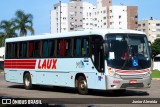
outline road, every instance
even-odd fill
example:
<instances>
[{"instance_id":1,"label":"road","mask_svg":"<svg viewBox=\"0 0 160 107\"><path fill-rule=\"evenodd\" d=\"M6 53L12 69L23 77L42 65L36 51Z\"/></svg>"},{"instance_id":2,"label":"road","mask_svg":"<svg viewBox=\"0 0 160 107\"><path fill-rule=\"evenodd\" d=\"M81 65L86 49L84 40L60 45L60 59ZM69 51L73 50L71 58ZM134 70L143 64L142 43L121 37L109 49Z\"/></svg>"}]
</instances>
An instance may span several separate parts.
<instances>
[{"instance_id":1,"label":"road","mask_svg":"<svg viewBox=\"0 0 160 107\"><path fill-rule=\"evenodd\" d=\"M79 95L75 89L67 88L60 88L56 89L53 87L45 86L41 86L36 88L32 90L25 90L23 84L10 83L5 81L4 78L4 74L0 74L0 97L4 97L21 98L47 98L58 99L59 97L59 101L61 99L70 99L72 100L77 98L77 100L87 98L92 98L96 99L105 98L113 99L114 101L114 98L150 98L160 98L160 81L158 80L152 80L151 87L152 88L146 89L137 89L127 90L125 93L121 94L115 94L110 91L102 91L96 90L92 91L89 95ZM102 107L101 105L100 107Z\"/></svg>"}]
</instances>

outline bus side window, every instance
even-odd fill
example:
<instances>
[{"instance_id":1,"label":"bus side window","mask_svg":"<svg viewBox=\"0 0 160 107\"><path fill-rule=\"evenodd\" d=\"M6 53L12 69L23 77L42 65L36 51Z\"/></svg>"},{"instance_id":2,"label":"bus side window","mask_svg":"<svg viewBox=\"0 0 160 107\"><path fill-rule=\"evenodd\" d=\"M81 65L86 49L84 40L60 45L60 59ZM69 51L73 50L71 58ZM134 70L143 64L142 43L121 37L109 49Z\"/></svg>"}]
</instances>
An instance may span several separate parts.
<instances>
[{"instance_id":1,"label":"bus side window","mask_svg":"<svg viewBox=\"0 0 160 107\"><path fill-rule=\"evenodd\" d=\"M48 57L48 49L49 45L48 47L48 41L46 40L45 39L42 43L42 57Z\"/></svg>"},{"instance_id":2,"label":"bus side window","mask_svg":"<svg viewBox=\"0 0 160 107\"><path fill-rule=\"evenodd\" d=\"M17 43L12 43L11 51L12 53L12 58L17 58L17 51L18 47Z\"/></svg>"},{"instance_id":3,"label":"bus side window","mask_svg":"<svg viewBox=\"0 0 160 107\"><path fill-rule=\"evenodd\" d=\"M27 56L27 43L25 41L22 45L23 49L23 57L26 58Z\"/></svg>"},{"instance_id":4,"label":"bus side window","mask_svg":"<svg viewBox=\"0 0 160 107\"><path fill-rule=\"evenodd\" d=\"M34 50L34 57L40 57L41 55L41 41L35 41Z\"/></svg>"},{"instance_id":5,"label":"bus side window","mask_svg":"<svg viewBox=\"0 0 160 107\"><path fill-rule=\"evenodd\" d=\"M78 39L74 39L74 56L77 57L81 56L81 39L79 37Z\"/></svg>"},{"instance_id":6,"label":"bus side window","mask_svg":"<svg viewBox=\"0 0 160 107\"><path fill-rule=\"evenodd\" d=\"M22 51L23 46L22 48L22 42L19 43L19 47L18 51L19 49L18 53L18 57L21 58L23 53L22 54L23 49Z\"/></svg>"},{"instance_id":7,"label":"bus side window","mask_svg":"<svg viewBox=\"0 0 160 107\"><path fill-rule=\"evenodd\" d=\"M33 57L33 55L34 43L33 42L29 42L29 57Z\"/></svg>"},{"instance_id":8,"label":"bus side window","mask_svg":"<svg viewBox=\"0 0 160 107\"><path fill-rule=\"evenodd\" d=\"M55 40L49 40L48 43L48 56L50 57L54 57L55 55L54 56L55 44ZM47 48L46 47L46 49L47 49Z\"/></svg>"},{"instance_id":9,"label":"bus side window","mask_svg":"<svg viewBox=\"0 0 160 107\"><path fill-rule=\"evenodd\" d=\"M66 57L70 57L71 55L71 47L72 49L71 44L71 39L66 39L65 46L65 55Z\"/></svg>"},{"instance_id":10,"label":"bus side window","mask_svg":"<svg viewBox=\"0 0 160 107\"><path fill-rule=\"evenodd\" d=\"M88 38L84 38L83 40L82 38L82 49L81 47L82 51L82 56L88 56L89 54L89 39Z\"/></svg>"},{"instance_id":11,"label":"bus side window","mask_svg":"<svg viewBox=\"0 0 160 107\"><path fill-rule=\"evenodd\" d=\"M11 43L7 43L6 55L6 59L11 58Z\"/></svg>"}]
</instances>

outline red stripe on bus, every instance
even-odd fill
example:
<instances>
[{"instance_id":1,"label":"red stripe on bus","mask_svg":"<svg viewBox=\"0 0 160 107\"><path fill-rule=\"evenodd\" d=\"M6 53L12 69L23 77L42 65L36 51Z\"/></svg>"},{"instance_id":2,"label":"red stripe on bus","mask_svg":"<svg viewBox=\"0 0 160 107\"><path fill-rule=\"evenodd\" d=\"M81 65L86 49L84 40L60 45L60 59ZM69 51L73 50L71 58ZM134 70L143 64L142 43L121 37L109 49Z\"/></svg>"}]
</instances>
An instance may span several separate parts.
<instances>
[{"instance_id":1,"label":"red stripe on bus","mask_svg":"<svg viewBox=\"0 0 160 107\"><path fill-rule=\"evenodd\" d=\"M37 61L35 60L5 60L4 63L10 63L8 62L13 63L27 63L25 62L35 63Z\"/></svg>"},{"instance_id":2,"label":"red stripe on bus","mask_svg":"<svg viewBox=\"0 0 160 107\"><path fill-rule=\"evenodd\" d=\"M129 74L136 74L140 73L149 72L149 70L147 69L143 69L145 70L130 70L132 71L126 70L116 70L114 71L118 73Z\"/></svg>"},{"instance_id":3,"label":"red stripe on bus","mask_svg":"<svg viewBox=\"0 0 160 107\"><path fill-rule=\"evenodd\" d=\"M35 69L35 66L4 66L4 68L17 69Z\"/></svg>"},{"instance_id":4,"label":"red stripe on bus","mask_svg":"<svg viewBox=\"0 0 160 107\"><path fill-rule=\"evenodd\" d=\"M4 63L4 68L8 68L13 69L11 68L16 69L35 69L36 61L37 60L5 60Z\"/></svg>"},{"instance_id":5,"label":"red stripe on bus","mask_svg":"<svg viewBox=\"0 0 160 107\"><path fill-rule=\"evenodd\" d=\"M3 65L35 65L37 63L6 63Z\"/></svg>"}]
</instances>

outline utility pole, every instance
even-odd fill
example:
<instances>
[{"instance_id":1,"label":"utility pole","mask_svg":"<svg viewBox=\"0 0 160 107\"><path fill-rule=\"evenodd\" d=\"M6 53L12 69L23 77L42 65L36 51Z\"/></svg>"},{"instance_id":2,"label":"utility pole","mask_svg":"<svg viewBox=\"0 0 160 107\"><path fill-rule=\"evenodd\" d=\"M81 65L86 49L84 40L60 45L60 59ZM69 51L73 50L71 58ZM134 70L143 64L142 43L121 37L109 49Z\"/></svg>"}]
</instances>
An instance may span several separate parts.
<instances>
[{"instance_id":1,"label":"utility pole","mask_svg":"<svg viewBox=\"0 0 160 107\"><path fill-rule=\"evenodd\" d=\"M61 32L61 0L59 1L60 3L60 34Z\"/></svg>"}]
</instances>

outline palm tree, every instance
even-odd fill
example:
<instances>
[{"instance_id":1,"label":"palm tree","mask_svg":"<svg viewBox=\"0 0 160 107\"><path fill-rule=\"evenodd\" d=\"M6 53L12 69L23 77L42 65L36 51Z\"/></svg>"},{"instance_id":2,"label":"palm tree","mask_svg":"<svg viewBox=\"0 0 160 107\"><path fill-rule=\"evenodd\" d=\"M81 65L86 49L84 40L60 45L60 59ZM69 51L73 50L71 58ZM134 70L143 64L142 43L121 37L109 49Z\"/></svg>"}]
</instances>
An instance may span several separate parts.
<instances>
[{"instance_id":1,"label":"palm tree","mask_svg":"<svg viewBox=\"0 0 160 107\"><path fill-rule=\"evenodd\" d=\"M15 32L15 24L12 20L10 21L4 20L0 22L0 44L1 42L0 46L1 44L3 47L4 43L4 40L7 38L16 37L17 35Z\"/></svg>"},{"instance_id":2,"label":"palm tree","mask_svg":"<svg viewBox=\"0 0 160 107\"><path fill-rule=\"evenodd\" d=\"M25 14L22 10L18 10L18 12L17 10L15 14L16 16L16 17L14 21L16 24L16 30L20 30L20 31L19 35L22 36L23 36L27 35L27 31L30 31L32 35L34 34L34 30L32 26L33 26L32 19L33 21L33 17L32 14Z\"/></svg>"}]
</instances>

